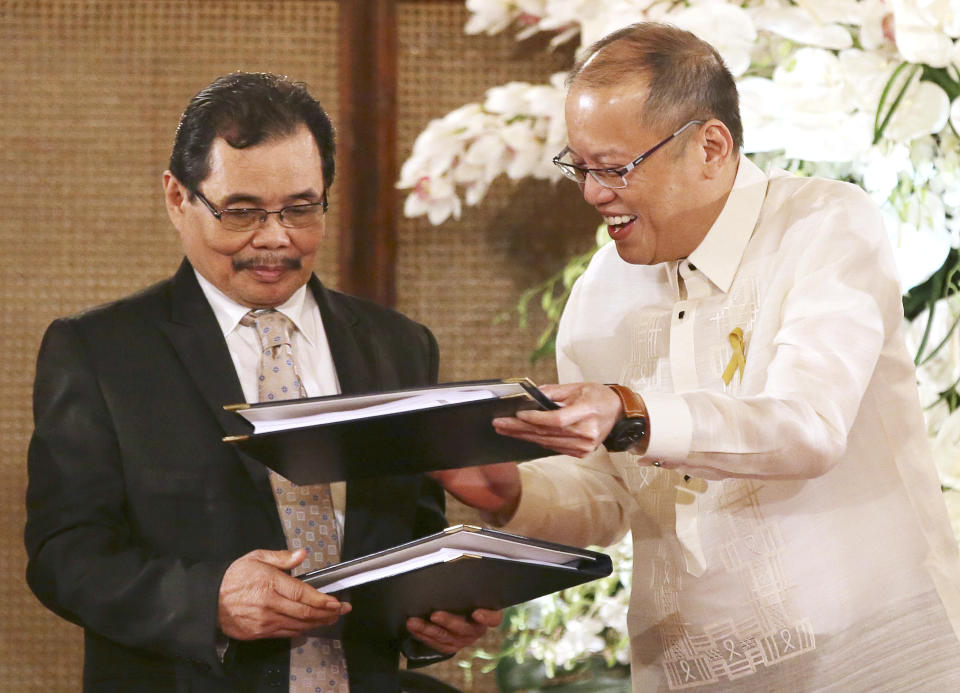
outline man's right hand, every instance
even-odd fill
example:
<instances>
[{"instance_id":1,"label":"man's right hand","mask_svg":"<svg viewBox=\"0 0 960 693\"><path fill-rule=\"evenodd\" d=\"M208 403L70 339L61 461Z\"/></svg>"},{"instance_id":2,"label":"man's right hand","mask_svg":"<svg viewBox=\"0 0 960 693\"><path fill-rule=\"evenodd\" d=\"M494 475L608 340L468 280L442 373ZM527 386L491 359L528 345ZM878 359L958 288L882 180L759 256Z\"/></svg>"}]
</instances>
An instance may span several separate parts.
<instances>
[{"instance_id":1,"label":"man's right hand","mask_svg":"<svg viewBox=\"0 0 960 693\"><path fill-rule=\"evenodd\" d=\"M239 640L251 640L265 638L291 638L322 626L331 625L351 610L350 604L320 592L286 572L301 564L307 553L300 549L296 551L255 550L239 558L228 567L220 586L218 612L220 629L226 636Z\"/></svg>"},{"instance_id":2,"label":"man's right hand","mask_svg":"<svg viewBox=\"0 0 960 693\"><path fill-rule=\"evenodd\" d=\"M521 485L519 471L515 462L431 472L430 476L440 483L444 488L460 501L491 515L499 525L512 518L520 499Z\"/></svg>"}]
</instances>

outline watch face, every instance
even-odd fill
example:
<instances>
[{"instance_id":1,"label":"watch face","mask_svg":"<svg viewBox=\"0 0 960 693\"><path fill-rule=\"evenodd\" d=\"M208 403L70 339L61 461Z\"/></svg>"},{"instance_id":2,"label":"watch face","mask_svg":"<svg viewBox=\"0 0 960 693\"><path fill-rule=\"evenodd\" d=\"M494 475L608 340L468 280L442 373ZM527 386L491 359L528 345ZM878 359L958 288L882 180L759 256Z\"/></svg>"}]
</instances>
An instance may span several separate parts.
<instances>
[{"instance_id":1,"label":"watch face","mask_svg":"<svg viewBox=\"0 0 960 693\"><path fill-rule=\"evenodd\" d=\"M646 418L632 418L630 419L623 419L617 422L607 440L607 449L616 452L625 451L633 447L644 439L646 435Z\"/></svg>"}]
</instances>

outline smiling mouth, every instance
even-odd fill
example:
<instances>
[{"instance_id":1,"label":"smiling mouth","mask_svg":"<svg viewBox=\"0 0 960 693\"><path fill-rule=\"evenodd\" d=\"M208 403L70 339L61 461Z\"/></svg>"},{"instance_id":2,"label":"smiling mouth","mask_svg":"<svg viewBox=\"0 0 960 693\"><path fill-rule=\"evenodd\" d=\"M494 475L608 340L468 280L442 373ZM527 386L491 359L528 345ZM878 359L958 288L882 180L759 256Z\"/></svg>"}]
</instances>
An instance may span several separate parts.
<instances>
[{"instance_id":1,"label":"smiling mouth","mask_svg":"<svg viewBox=\"0 0 960 693\"><path fill-rule=\"evenodd\" d=\"M604 215L602 220L607 224L609 236L615 241L624 236L624 233L637 217L633 215L620 215L612 216Z\"/></svg>"}]
</instances>

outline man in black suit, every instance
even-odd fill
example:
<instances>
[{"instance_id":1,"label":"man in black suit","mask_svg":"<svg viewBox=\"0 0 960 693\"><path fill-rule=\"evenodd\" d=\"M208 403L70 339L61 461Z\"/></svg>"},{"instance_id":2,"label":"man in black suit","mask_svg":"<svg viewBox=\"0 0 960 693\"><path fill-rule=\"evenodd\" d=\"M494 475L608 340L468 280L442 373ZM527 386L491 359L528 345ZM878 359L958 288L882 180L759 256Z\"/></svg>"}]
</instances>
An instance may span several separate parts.
<instances>
[{"instance_id":1,"label":"man in black suit","mask_svg":"<svg viewBox=\"0 0 960 693\"><path fill-rule=\"evenodd\" d=\"M310 271L320 241L334 167L333 131L325 113L303 86L272 75L238 73L220 78L195 97L182 116L164 186L167 210L181 237L186 257L175 276L130 297L51 324L40 350L34 396L35 430L30 447L26 537L29 585L46 606L85 630L84 687L93 691L301 691L289 669L291 641L325 626L345 655L350 691L396 691L399 651L414 665L439 659L472 642L500 619L500 613L478 610L468 619L441 612L407 622L407 634L389 633L377 609L319 593L290 575L305 565L305 549L290 550L265 468L220 440L244 429L223 404L256 400L260 345L244 316L250 311L276 309L294 325L291 343L306 395L319 395L391 389L436 382L438 346L429 330L390 310L325 288ZM441 529L444 525L442 489L426 477L404 475L352 482L331 488L342 561L380 550ZM345 683L332 681L309 690L344 690Z\"/></svg>"}]
</instances>

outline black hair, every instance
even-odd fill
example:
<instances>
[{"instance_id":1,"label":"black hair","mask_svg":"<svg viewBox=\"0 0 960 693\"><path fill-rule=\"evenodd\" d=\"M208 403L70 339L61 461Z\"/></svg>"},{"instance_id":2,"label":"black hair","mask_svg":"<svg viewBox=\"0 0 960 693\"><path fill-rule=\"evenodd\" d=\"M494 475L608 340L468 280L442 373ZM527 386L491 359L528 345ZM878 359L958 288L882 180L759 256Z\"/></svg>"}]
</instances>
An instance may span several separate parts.
<instances>
[{"instance_id":1,"label":"black hair","mask_svg":"<svg viewBox=\"0 0 960 693\"><path fill-rule=\"evenodd\" d=\"M169 164L170 171L190 192L191 200L197 188L209 173L208 155L214 139L220 136L236 149L253 146L270 138L292 134L301 124L306 125L315 139L321 158L324 186L327 191L333 183L335 168L335 147L333 127L321 104L309 94L305 85L274 74L236 72L220 77L193 97L180 119Z\"/></svg>"}]
</instances>

